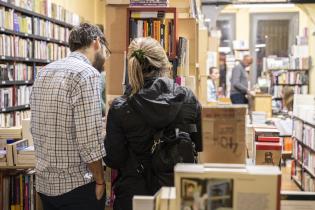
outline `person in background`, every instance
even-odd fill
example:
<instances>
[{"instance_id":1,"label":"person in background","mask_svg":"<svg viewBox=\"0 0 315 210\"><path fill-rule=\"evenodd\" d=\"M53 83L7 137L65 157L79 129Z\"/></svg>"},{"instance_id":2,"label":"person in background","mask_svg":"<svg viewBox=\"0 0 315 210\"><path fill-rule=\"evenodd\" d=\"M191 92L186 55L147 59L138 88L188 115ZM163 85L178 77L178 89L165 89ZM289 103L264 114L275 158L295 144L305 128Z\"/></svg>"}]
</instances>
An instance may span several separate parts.
<instances>
[{"instance_id":1,"label":"person in background","mask_svg":"<svg viewBox=\"0 0 315 210\"><path fill-rule=\"evenodd\" d=\"M196 147L196 151L202 151L201 136L201 107L193 92L185 87L179 86L171 79L164 76L166 72L170 70L170 63L163 48L157 40L150 38L137 38L132 41L128 49L128 69L129 87L127 88L124 96L116 98L112 103L107 116L107 125L105 143L107 155L104 159L106 165L114 169L118 169L118 178L115 182L114 187L115 198L114 205L114 210L132 210L132 199L134 195L153 195L160 186L156 184L155 176L151 173L151 152L153 145L154 136L158 130L165 129L164 133L176 132L168 126L176 127L179 126L180 130L189 134ZM170 174L167 179L173 180L174 176Z\"/></svg>"},{"instance_id":2,"label":"person in background","mask_svg":"<svg viewBox=\"0 0 315 210\"><path fill-rule=\"evenodd\" d=\"M250 66L252 64L253 60L251 56L249 55L245 55L242 61L237 65L233 68L232 73L231 82L231 86L230 97L233 104L248 104L248 100L247 97L249 96L253 96L255 93L249 89L248 84L248 73L246 72L246 68Z\"/></svg>"},{"instance_id":3,"label":"person in background","mask_svg":"<svg viewBox=\"0 0 315 210\"><path fill-rule=\"evenodd\" d=\"M219 70L215 67L211 67L209 70L209 77L207 81L207 102L216 102L218 97L217 90L216 91L216 86L215 82L219 79L220 75Z\"/></svg>"},{"instance_id":4,"label":"person in background","mask_svg":"<svg viewBox=\"0 0 315 210\"><path fill-rule=\"evenodd\" d=\"M220 53L219 62L220 77L219 82L219 89L220 95L223 95L223 97L226 93L226 55L224 53Z\"/></svg>"},{"instance_id":5,"label":"person in background","mask_svg":"<svg viewBox=\"0 0 315 210\"><path fill-rule=\"evenodd\" d=\"M44 67L38 74L33 86L30 99L31 115L31 133L33 137L37 162L36 167L36 190L41 198L44 210L105 210L105 189L104 170L101 159L106 155L103 139L101 133L102 119L99 86L100 74L97 70L99 64L103 66L109 51L103 33L94 25L84 23L73 28L69 37L69 45L71 53L68 57L54 62Z\"/></svg>"},{"instance_id":6,"label":"person in background","mask_svg":"<svg viewBox=\"0 0 315 210\"><path fill-rule=\"evenodd\" d=\"M104 65L104 61L103 63L98 63L100 64L94 67L100 72L100 90L101 102L102 116L104 117L106 113L106 73ZM99 24L96 24L96 26L100 29L102 33L104 33L104 29L103 25ZM108 44L107 42L106 44ZM110 51L109 52L110 54Z\"/></svg>"},{"instance_id":7,"label":"person in background","mask_svg":"<svg viewBox=\"0 0 315 210\"><path fill-rule=\"evenodd\" d=\"M294 95L294 89L288 86L285 86L282 91L283 100L283 104L284 108L286 108L288 112L293 111L293 107Z\"/></svg>"}]
</instances>

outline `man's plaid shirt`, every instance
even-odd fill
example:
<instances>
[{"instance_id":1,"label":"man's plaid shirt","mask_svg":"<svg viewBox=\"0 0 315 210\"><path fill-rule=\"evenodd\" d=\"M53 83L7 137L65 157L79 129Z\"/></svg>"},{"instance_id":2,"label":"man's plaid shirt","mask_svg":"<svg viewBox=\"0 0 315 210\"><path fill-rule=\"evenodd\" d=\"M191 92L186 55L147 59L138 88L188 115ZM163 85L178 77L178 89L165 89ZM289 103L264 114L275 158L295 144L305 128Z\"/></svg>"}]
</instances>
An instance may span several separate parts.
<instances>
[{"instance_id":1,"label":"man's plaid shirt","mask_svg":"<svg viewBox=\"0 0 315 210\"><path fill-rule=\"evenodd\" d=\"M92 181L92 177L87 168L87 164L98 160L105 156L105 150L102 135L101 137L102 118L99 85L100 75L98 71L92 67L88 59L81 53L77 52L73 52L66 58L52 63L43 68L38 74L32 89L31 98L31 131L34 141L35 151L37 160L36 167L36 188L38 192L51 196L55 196L63 194Z\"/></svg>"}]
</instances>

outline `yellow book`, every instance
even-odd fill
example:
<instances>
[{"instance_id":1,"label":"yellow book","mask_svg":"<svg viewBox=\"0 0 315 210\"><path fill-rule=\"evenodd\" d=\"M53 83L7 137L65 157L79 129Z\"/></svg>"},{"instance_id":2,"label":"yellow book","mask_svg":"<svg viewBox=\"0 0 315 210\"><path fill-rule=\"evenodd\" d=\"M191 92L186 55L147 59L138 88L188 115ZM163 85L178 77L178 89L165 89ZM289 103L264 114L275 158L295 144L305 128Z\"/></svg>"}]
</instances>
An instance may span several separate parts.
<instances>
[{"instance_id":1,"label":"yellow book","mask_svg":"<svg viewBox=\"0 0 315 210\"><path fill-rule=\"evenodd\" d=\"M165 35L164 33L165 41L165 49L166 53L169 53L169 27L168 29L169 25L169 23L166 19L164 22L165 26Z\"/></svg>"},{"instance_id":2,"label":"yellow book","mask_svg":"<svg viewBox=\"0 0 315 210\"><path fill-rule=\"evenodd\" d=\"M23 210L23 197L24 199L23 192L23 175L21 174L19 175L20 187L20 210Z\"/></svg>"}]
</instances>

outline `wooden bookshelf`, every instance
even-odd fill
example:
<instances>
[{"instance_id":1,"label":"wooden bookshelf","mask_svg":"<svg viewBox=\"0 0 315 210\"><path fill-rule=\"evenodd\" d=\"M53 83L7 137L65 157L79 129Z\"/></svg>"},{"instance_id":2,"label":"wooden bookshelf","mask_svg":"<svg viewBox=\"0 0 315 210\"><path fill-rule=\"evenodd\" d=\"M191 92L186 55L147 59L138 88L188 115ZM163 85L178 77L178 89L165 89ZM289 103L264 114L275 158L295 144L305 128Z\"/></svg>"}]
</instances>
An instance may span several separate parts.
<instances>
[{"instance_id":1,"label":"wooden bookshelf","mask_svg":"<svg viewBox=\"0 0 315 210\"><path fill-rule=\"evenodd\" d=\"M22 8L10 3L4 2L0 0L0 6L3 6L7 8L14 9L16 11L21 13L22 14L27 15L32 17L36 17L40 18L44 20L47 20L51 22L68 28L72 28L74 26L70 24L53 18L51 18L42 14L34 12L34 11L29 10Z\"/></svg>"},{"instance_id":2,"label":"wooden bookshelf","mask_svg":"<svg viewBox=\"0 0 315 210\"><path fill-rule=\"evenodd\" d=\"M294 147L298 147L293 150L295 151L299 151L298 154L295 154L294 161L295 162L294 167L294 172L297 173L297 167L299 167L302 169L301 172L301 182L297 182L295 181L298 186L303 190L304 190L308 189L303 185L305 181L304 180L305 172L310 178L311 181L312 179L314 184L315 180L315 165L313 165L313 169L306 165L304 161L307 159L308 161L312 162L311 156L315 157L315 148L313 148L303 141L304 139L305 131L304 133L305 128L304 126L307 125L315 129L315 125L313 125L308 122L306 122L298 117L294 116L293 115L293 120L295 121L299 121L299 124L293 124L298 126L298 127L302 126L301 128L293 128L295 132L297 132L298 129L300 133L301 131L302 133L303 134L297 133L294 133L293 138L294 142L295 140ZM303 139L298 139L300 138L296 137L301 135ZM294 180L294 176L292 176L293 181Z\"/></svg>"},{"instance_id":3,"label":"wooden bookshelf","mask_svg":"<svg viewBox=\"0 0 315 210\"><path fill-rule=\"evenodd\" d=\"M32 47L32 54L28 57L22 57L12 56L18 53L13 51L11 56L0 55L0 63L5 64L11 65L15 68L16 65L20 63L30 66L32 78L28 78L31 80L13 81L0 81L0 88L13 87L13 92L12 97L13 107L8 107L0 109L0 113L6 113L29 110L30 108L29 104L20 106L17 106L17 100L16 96L18 87L23 85L28 86L32 85L36 76L37 67L46 65L54 61L49 59L39 59L35 58L35 41L43 41L47 43L51 43L56 44L61 47L69 47L67 41L64 41L66 37L61 37L58 33L58 38L63 40L59 40L54 38L46 37L37 34L45 34L38 32L41 30L35 31L35 25L36 23L35 18L37 18L44 21L48 21L59 26L65 28L62 30L69 30L73 28L73 25L38 13L30 10L25 9L10 3L4 2L0 0L0 6L1 6L7 9L13 10L14 14L16 12L21 14L31 19L29 24L32 26L32 33L25 33L16 31L14 25L14 30L6 28L0 27L0 35L4 34L5 35L14 37L12 38L19 37L25 39L29 39L31 43L29 47ZM13 119L14 126L17 120ZM66 31L61 35L65 35L68 33ZM66 49L58 49L63 51ZM53 34L50 35L53 37ZM15 48L15 46L12 47Z\"/></svg>"},{"instance_id":4,"label":"wooden bookshelf","mask_svg":"<svg viewBox=\"0 0 315 210\"><path fill-rule=\"evenodd\" d=\"M176 45L177 47L177 37L178 39L177 30L177 9L174 7L128 7L127 10L127 27L126 42L127 46L126 47L126 52L130 43L131 28L130 21L132 19L131 14L134 12L156 12L164 14L168 13L173 15L174 27L174 31L172 39L172 42L171 53L168 55L170 60L174 60L176 58L177 52ZM154 18L148 17L150 18L135 18L138 20L162 20L166 18L164 17L160 17Z\"/></svg>"}]
</instances>

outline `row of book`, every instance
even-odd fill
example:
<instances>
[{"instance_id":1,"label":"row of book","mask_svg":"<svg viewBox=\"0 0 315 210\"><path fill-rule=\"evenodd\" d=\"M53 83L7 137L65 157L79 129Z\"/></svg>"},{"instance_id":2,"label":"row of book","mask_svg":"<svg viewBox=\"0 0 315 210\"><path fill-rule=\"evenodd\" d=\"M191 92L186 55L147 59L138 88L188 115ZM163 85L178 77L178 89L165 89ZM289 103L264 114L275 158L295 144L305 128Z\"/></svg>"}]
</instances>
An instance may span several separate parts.
<instances>
[{"instance_id":1,"label":"row of book","mask_svg":"<svg viewBox=\"0 0 315 210\"><path fill-rule=\"evenodd\" d=\"M43 41L36 41L35 39L34 44L34 58L39 59L43 59L52 61L55 60L61 59L66 57L70 52L69 48L64 46L59 45L54 43L50 43Z\"/></svg>"},{"instance_id":2,"label":"row of book","mask_svg":"<svg viewBox=\"0 0 315 210\"><path fill-rule=\"evenodd\" d=\"M8 128L17 126L17 127L22 125L22 120L26 119L30 117L30 111L28 110L26 111L19 111L7 113L1 113L0 116L0 127L3 128ZM8 137L10 137L9 135Z\"/></svg>"},{"instance_id":3,"label":"row of book","mask_svg":"<svg viewBox=\"0 0 315 210\"><path fill-rule=\"evenodd\" d=\"M27 58L31 58L33 53L32 48L32 43L33 43L30 39L26 39L18 37L11 36L9 35L1 34L0 37L0 56L7 56L16 57Z\"/></svg>"},{"instance_id":4,"label":"row of book","mask_svg":"<svg viewBox=\"0 0 315 210\"><path fill-rule=\"evenodd\" d=\"M304 124L303 137L303 143L310 147L311 148L315 151L315 128L310 126L306 124Z\"/></svg>"},{"instance_id":5,"label":"row of book","mask_svg":"<svg viewBox=\"0 0 315 210\"><path fill-rule=\"evenodd\" d=\"M315 192L315 180L307 173L303 173L302 178L302 187L304 191L309 192Z\"/></svg>"},{"instance_id":6,"label":"row of book","mask_svg":"<svg viewBox=\"0 0 315 210\"><path fill-rule=\"evenodd\" d=\"M51 0L8 0L6 1L17 6L46 16L52 18L68 23L73 25L77 25L80 23L80 19L83 19L76 14L67 10L61 6L54 3L53 4Z\"/></svg>"},{"instance_id":7,"label":"row of book","mask_svg":"<svg viewBox=\"0 0 315 210\"><path fill-rule=\"evenodd\" d=\"M277 70L281 69L285 70L289 69L292 70L309 69L310 67L311 60L310 56L305 56L301 57L297 55L293 55L289 57L279 57L273 56L267 57L263 59L263 68L265 71L268 70Z\"/></svg>"},{"instance_id":8,"label":"row of book","mask_svg":"<svg viewBox=\"0 0 315 210\"><path fill-rule=\"evenodd\" d=\"M175 43L174 36L175 31L174 28L174 22L173 20L165 19L153 19L141 20L132 18L130 21L130 34L129 36L131 41L136 38L141 37L151 37L159 41L162 46L165 50L168 55L172 54L175 49L173 49L173 44ZM148 15L147 19L148 18L157 18L158 14L157 12L152 16Z\"/></svg>"},{"instance_id":9,"label":"row of book","mask_svg":"<svg viewBox=\"0 0 315 210\"><path fill-rule=\"evenodd\" d=\"M34 67L32 66L21 63L16 63L15 65L7 63L5 64L0 64L0 81L19 81L34 80Z\"/></svg>"},{"instance_id":10,"label":"row of book","mask_svg":"<svg viewBox=\"0 0 315 210\"><path fill-rule=\"evenodd\" d=\"M156 7L168 7L169 5L169 0L130 0L130 6L139 7L153 6Z\"/></svg>"},{"instance_id":11,"label":"row of book","mask_svg":"<svg viewBox=\"0 0 315 210\"><path fill-rule=\"evenodd\" d=\"M1 193L0 194L1 198L0 207L1 209L10 210L33 210L37 209L38 201L37 202L38 196L35 190L35 174L34 176L35 171L30 170L24 173L19 171L19 174L10 175L1 173L0 178Z\"/></svg>"},{"instance_id":12,"label":"row of book","mask_svg":"<svg viewBox=\"0 0 315 210\"><path fill-rule=\"evenodd\" d=\"M66 28L62 26L55 24L49 21L38 18L34 18L34 34L40 36L51 38L65 42L67 43L70 32L69 28Z\"/></svg>"},{"instance_id":13,"label":"row of book","mask_svg":"<svg viewBox=\"0 0 315 210\"><path fill-rule=\"evenodd\" d=\"M302 85L300 84L307 85L308 83L308 75L303 71L275 71L273 72L272 73L272 80L273 84L277 85L278 84L289 84L296 85L294 84Z\"/></svg>"},{"instance_id":14,"label":"row of book","mask_svg":"<svg viewBox=\"0 0 315 210\"><path fill-rule=\"evenodd\" d=\"M303 163L305 168L306 166L306 169L310 172L315 175L315 154L309 150L308 149L304 149L303 154Z\"/></svg>"},{"instance_id":15,"label":"row of book","mask_svg":"<svg viewBox=\"0 0 315 210\"><path fill-rule=\"evenodd\" d=\"M283 96L283 88L286 86L280 86L277 85L273 86L272 92L272 96L275 98L282 98ZM301 86L298 85L290 87L291 88L294 90L294 94L307 94L308 92L308 86L306 85Z\"/></svg>"},{"instance_id":16,"label":"row of book","mask_svg":"<svg viewBox=\"0 0 315 210\"><path fill-rule=\"evenodd\" d=\"M25 105L29 104L29 100L32 87L30 86L22 85L24 86L17 86L16 88L12 87L4 88L0 88L0 108L3 109L15 106L18 106ZM15 99L14 101L14 97L15 95Z\"/></svg>"},{"instance_id":17,"label":"row of book","mask_svg":"<svg viewBox=\"0 0 315 210\"><path fill-rule=\"evenodd\" d=\"M7 9L4 7L0 7L0 27L18 32L29 34L32 34L32 18L29 16L24 15L18 12L13 12L15 11L11 9Z\"/></svg>"}]
</instances>

